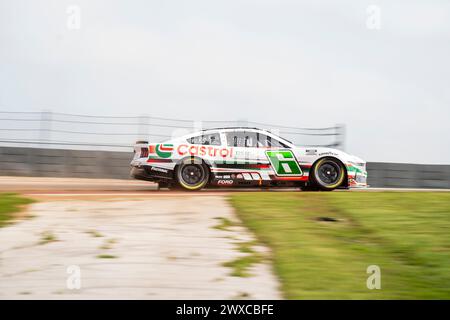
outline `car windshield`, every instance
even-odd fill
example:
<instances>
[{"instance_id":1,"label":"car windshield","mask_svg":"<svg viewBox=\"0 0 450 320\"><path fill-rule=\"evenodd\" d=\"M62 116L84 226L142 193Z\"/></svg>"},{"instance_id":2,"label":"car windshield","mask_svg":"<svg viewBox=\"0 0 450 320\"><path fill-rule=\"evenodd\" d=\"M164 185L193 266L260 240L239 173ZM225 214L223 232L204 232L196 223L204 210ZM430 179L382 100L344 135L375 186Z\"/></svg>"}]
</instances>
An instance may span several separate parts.
<instances>
[{"instance_id":1,"label":"car windshield","mask_svg":"<svg viewBox=\"0 0 450 320\"><path fill-rule=\"evenodd\" d=\"M287 139L275 134L271 132L270 132L276 139L281 140L287 142L291 144L293 144L293 142Z\"/></svg>"}]
</instances>

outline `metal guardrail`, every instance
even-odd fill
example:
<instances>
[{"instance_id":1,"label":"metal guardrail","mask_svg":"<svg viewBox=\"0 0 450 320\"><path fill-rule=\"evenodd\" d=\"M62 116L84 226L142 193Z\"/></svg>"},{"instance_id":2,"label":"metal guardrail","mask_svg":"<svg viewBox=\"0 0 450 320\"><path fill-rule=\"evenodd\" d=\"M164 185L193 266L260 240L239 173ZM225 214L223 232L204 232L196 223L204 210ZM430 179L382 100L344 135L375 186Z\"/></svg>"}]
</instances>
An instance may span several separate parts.
<instances>
[{"instance_id":1,"label":"metal guardrail","mask_svg":"<svg viewBox=\"0 0 450 320\"><path fill-rule=\"evenodd\" d=\"M128 150L133 144L135 140L149 140L159 142L183 134L209 128L233 126L251 126L272 131L299 145L310 146L325 146L343 149L345 138L345 125L338 125L319 128L299 127L241 120L206 120L202 121L161 117L145 115L135 116L113 116L72 114L47 111L37 112L26 112L0 111L0 145L7 146L18 146L75 149L121 151Z\"/></svg>"}]
</instances>

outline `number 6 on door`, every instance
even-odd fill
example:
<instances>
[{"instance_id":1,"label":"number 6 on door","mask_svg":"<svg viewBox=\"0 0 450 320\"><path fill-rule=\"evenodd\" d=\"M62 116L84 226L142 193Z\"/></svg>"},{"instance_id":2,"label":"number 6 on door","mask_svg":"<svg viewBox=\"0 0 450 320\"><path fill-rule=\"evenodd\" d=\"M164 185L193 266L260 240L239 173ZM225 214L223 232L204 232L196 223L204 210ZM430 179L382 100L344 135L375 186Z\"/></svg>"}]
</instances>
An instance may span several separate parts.
<instances>
[{"instance_id":1,"label":"number 6 on door","mask_svg":"<svg viewBox=\"0 0 450 320\"><path fill-rule=\"evenodd\" d=\"M277 176L302 176L302 172L300 167L292 151L290 150L285 150L283 151L266 151L266 154Z\"/></svg>"}]
</instances>

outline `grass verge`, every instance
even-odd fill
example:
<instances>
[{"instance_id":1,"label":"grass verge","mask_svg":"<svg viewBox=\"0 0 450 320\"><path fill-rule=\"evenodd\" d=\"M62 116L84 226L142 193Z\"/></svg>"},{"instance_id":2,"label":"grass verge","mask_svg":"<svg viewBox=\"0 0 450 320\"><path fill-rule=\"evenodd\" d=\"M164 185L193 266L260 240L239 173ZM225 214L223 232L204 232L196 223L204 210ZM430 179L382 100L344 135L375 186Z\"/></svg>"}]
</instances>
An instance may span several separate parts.
<instances>
[{"instance_id":1,"label":"grass verge","mask_svg":"<svg viewBox=\"0 0 450 320\"><path fill-rule=\"evenodd\" d=\"M118 258L117 256L108 254L101 254L97 255L97 258L102 259L113 259Z\"/></svg>"},{"instance_id":2,"label":"grass verge","mask_svg":"<svg viewBox=\"0 0 450 320\"><path fill-rule=\"evenodd\" d=\"M264 255L254 249L254 246L258 244L254 241L249 241L245 242L238 242L236 243L238 251L243 254L233 260L225 262L223 265L232 269L230 276L243 277L247 277L251 276L250 270L253 265L260 263L264 259Z\"/></svg>"},{"instance_id":3,"label":"grass verge","mask_svg":"<svg viewBox=\"0 0 450 320\"><path fill-rule=\"evenodd\" d=\"M219 221L219 223L213 227L215 229L225 231L229 230L229 228L233 227L239 224L227 218L223 217L218 217L214 219L220 220Z\"/></svg>"},{"instance_id":4,"label":"grass verge","mask_svg":"<svg viewBox=\"0 0 450 320\"><path fill-rule=\"evenodd\" d=\"M44 245L49 243L58 241L56 236L53 232L49 231L46 231L41 234L41 239L39 242L40 245Z\"/></svg>"},{"instance_id":5,"label":"grass verge","mask_svg":"<svg viewBox=\"0 0 450 320\"><path fill-rule=\"evenodd\" d=\"M450 299L450 193L438 192L423 193L405 192L366 192L300 193L245 193L233 194L230 200L244 224L253 231L259 240L271 249L274 269L280 279L285 298L295 299ZM367 268L372 265L380 266L381 273L381 289L368 290L366 283L368 277Z\"/></svg>"},{"instance_id":6,"label":"grass verge","mask_svg":"<svg viewBox=\"0 0 450 320\"><path fill-rule=\"evenodd\" d=\"M7 193L2 193L0 196L0 227L3 227L9 224L15 218L15 214L23 209L24 206L33 202L33 200L21 197L15 194Z\"/></svg>"}]
</instances>

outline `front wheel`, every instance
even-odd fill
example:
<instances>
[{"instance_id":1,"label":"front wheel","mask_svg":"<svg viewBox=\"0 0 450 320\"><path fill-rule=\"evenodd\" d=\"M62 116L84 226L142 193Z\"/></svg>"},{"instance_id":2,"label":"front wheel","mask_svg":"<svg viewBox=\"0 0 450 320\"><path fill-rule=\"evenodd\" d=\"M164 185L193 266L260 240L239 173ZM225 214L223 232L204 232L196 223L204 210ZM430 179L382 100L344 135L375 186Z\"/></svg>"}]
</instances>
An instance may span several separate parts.
<instances>
[{"instance_id":1,"label":"front wheel","mask_svg":"<svg viewBox=\"0 0 450 320\"><path fill-rule=\"evenodd\" d=\"M342 163L332 158L322 158L315 164L312 170L312 180L316 186L325 191L329 191L333 190L338 187L344 182L345 174L345 170Z\"/></svg>"},{"instance_id":2,"label":"front wheel","mask_svg":"<svg viewBox=\"0 0 450 320\"><path fill-rule=\"evenodd\" d=\"M187 190L193 191L202 189L208 183L209 177L209 171L207 167L203 163L199 164L191 160L188 160L181 163L177 168L177 179L180 186Z\"/></svg>"}]
</instances>

